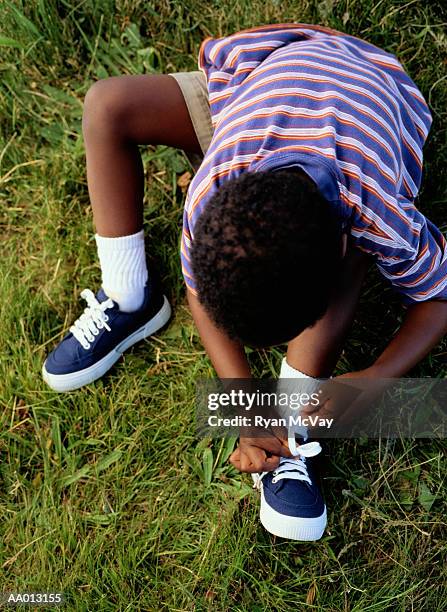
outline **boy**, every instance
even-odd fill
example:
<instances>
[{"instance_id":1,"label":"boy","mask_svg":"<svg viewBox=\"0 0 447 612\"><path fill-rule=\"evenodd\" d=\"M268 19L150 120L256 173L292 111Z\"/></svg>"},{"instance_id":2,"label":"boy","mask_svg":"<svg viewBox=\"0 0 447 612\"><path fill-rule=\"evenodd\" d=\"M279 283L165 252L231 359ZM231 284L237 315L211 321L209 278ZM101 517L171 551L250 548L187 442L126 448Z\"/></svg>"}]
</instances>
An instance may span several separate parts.
<instances>
[{"instance_id":1,"label":"boy","mask_svg":"<svg viewBox=\"0 0 447 612\"><path fill-rule=\"evenodd\" d=\"M222 39L206 39L200 48L198 72L164 75L115 77L96 83L86 95L83 123L88 178L103 285L96 297L90 291L83 293L89 306L44 363L44 379L56 390L71 390L93 381L107 371L125 349L163 326L171 312L153 271L146 269L142 223L143 174L138 144L164 144L183 149L190 156L203 152L204 158L190 186L185 207L181 254L189 304L205 347L220 378L247 378L251 376L243 345L268 346L288 341L287 355L282 364L280 376L318 381L331 375L352 317L368 261L373 259L409 308L401 329L375 363L350 377L399 377L412 368L442 337L447 324L447 249L442 233L413 206L421 182L422 150L432 119L422 95L393 56L356 38L326 28L300 24L279 24L250 29ZM315 540L322 536L326 523L326 510L307 459L321 450L317 442L287 449L278 439L242 439L230 461L242 471L260 473L261 521L270 532L297 540Z\"/></svg>"}]
</instances>

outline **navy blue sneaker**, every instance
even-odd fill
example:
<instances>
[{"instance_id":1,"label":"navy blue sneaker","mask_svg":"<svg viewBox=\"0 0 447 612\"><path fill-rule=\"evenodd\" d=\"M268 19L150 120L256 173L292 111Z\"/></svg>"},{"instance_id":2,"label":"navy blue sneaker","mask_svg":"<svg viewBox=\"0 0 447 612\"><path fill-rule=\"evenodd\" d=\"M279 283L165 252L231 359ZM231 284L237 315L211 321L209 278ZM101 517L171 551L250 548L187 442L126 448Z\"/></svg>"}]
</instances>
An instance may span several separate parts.
<instances>
[{"instance_id":1,"label":"navy blue sneaker","mask_svg":"<svg viewBox=\"0 0 447 612\"><path fill-rule=\"evenodd\" d=\"M326 507L316 482L311 458L321 452L321 447L319 443L314 441L298 446L296 459L281 458L278 468L271 472L253 475L254 487L261 490L261 499L260 520L265 529L274 535L293 540L308 541L314 541L321 538L327 523Z\"/></svg>"},{"instance_id":2,"label":"navy blue sneaker","mask_svg":"<svg viewBox=\"0 0 447 612\"><path fill-rule=\"evenodd\" d=\"M89 288L81 292L81 296L88 302L84 312L70 328L69 332L52 352L48 356L42 368L43 378L53 390L62 392L74 390L95 381L106 373L127 349L137 342L153 334L166 324L171 314L171 308L167 299L158 289L158 281L150 282L146 285L144 302L139 310L129 313L121 312L116 302L109 298L102 289L95 296Z\"/></svg>"}]
</instances>

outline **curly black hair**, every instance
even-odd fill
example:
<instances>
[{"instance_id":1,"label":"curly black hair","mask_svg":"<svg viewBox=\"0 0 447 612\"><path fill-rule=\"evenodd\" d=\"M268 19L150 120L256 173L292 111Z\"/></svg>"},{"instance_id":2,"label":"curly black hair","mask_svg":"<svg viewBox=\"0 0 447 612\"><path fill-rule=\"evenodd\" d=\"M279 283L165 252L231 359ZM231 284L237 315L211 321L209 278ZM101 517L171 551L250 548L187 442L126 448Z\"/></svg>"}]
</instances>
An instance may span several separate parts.
<instances>
[{"instance_id":1,"label":"curly black hair","mask_svg":"<svg viewBox=\"0 0 447 612\"><path fill-rule=\"evenodd\" d=\"M341 261L341 229L329 203L322 197L313 181L300 168L254 173L248 172L226 182L208 201L195 226L191 260L199 300L213 321L231 337L253 347L265 347L289 341L318 320L326 312L330 295Z\"/></svg>"}]
</instances>

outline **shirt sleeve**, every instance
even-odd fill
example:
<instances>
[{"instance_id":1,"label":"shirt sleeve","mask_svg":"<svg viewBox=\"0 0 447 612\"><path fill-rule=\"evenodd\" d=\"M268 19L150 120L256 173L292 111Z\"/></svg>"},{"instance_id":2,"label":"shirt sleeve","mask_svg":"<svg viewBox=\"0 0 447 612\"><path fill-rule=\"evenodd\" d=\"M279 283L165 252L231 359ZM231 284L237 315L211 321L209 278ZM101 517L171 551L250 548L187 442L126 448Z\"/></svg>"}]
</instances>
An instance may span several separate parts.
<instances>
[{"instance_id":1,"label":"shirt sleeve","mask_svg":"<svg viewBox=\"0 0 447 612\"><path fill-rule=\"evenodd\" d=\"M191 258L190 254L191 250L191 235L189 227L187 208L185 207L183 214L183 223L180 253L181 251L181 261L182 271L187 288L195 295L197 295L196 286L191 265Z\"/></svg>"},{"instance_id":2,"label":"shirt sleeve","mask_svg":"<svg viewBox=\"0 0 447 612\"><path fill-rule=\"evenodd\" d=\"M377 231L381 224L372 224L360 215L356 218L352 233L356 246L374 256L379 270L384 277L390 281L396 292L400 294L403 303L407 305L432 299L447 300L447 244L442 232L409 201L401 201L392 208L388 207L386 213L386 224L387 232ZM395 232L389 231L391 227Z\"/></svg>"}]
</instances>

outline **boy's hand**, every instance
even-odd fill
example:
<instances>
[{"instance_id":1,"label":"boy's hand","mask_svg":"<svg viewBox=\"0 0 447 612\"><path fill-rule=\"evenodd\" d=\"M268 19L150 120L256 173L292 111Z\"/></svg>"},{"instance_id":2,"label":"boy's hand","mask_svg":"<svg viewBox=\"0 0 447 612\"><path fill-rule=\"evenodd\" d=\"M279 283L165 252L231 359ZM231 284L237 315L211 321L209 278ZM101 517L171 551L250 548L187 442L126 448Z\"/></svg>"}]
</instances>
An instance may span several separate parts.
<instances>
[{"instance_id":1,"label":"boy's hand","mask_svg":"<svg viewBox=\"0 0 447 612\"><path fill-rule=\"evenodd\" d=\"M229 459L230 463L235 467L242 472L254 473L274 470L279 464L280 457L293 457L288 447L287 442L282 433L277 431L270 436L260 437L240 437L239 446L232 454Z\"/></svg>"},{"instance_id":2,"label":"boy's hand","mask_svg":"<svg viewBox=\"0 0 447 612\"><path fill-rule=\"evenodd\" d=\"M334 426L349 426L354 424L374 406L375 401L387 387L387 381L375 378L371 368L359 371L347 373L336 377L324 383L319 393L319 403L315 406L308 406L302 409L301 413L303 416L315 413L321 418L334 418Z\"/></svg>"}]
</instances>

